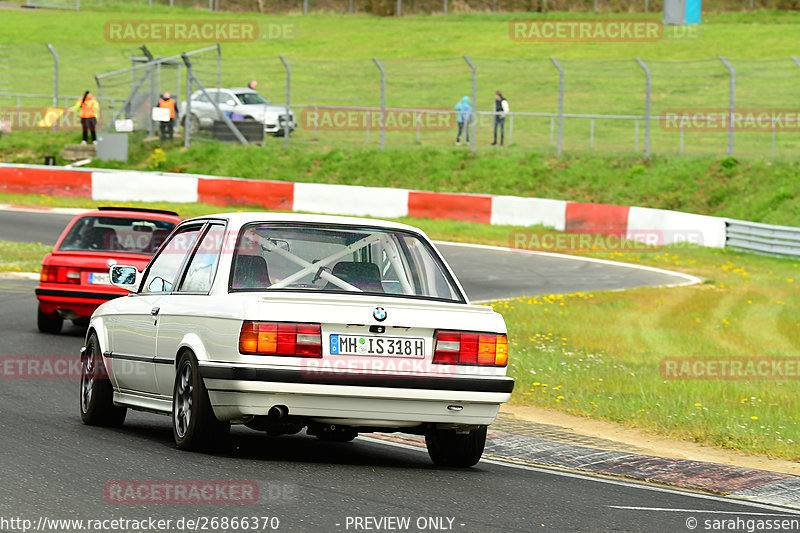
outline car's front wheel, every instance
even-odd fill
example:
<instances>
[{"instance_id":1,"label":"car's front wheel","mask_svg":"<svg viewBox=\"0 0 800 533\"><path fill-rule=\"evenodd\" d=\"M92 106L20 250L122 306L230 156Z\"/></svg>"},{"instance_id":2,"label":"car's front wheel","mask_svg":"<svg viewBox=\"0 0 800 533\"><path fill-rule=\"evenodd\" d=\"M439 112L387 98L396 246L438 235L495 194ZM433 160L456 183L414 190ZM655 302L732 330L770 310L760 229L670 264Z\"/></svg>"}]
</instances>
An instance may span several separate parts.
<instances>
[{"instance_id":1,"label":"car's front wheel","mask_svg":"<svg viewBox=\"0 0 800 533\"><path fill-rule=\"evenodd\" d=\"M219 421L215 416L212 409L207 391L199 375L197 361L193 354L187 351L180 358L175 379L173 393L172 418L173 434L176 445L179 449L197 451L207 450L222 444L230 431L230 423Z\"/></svg>"},{"instance_id":2,"label":"car's front wheel","mask_svg":"<svg viewBox=\"0 0 800 533\"><path fill-rule=\"evenodd\" d=\"M468 433L458 433L453 430L434 430L425 435L426 444L430 458L437 465L455 467L470 467L478 463L484 450L487 433L487 426L483 426Z\"/></svg>"},{"instance_id":3,"label":"car's front wheel","mask_svg":"<svg viewBox=\"0 0 800 533\"><path fill-rule=\"evenodd\" d=\"M127 408L114 405L113 400L113 389L105 368L96 335L92 333L88 340L81 361L80 400L81 420L88 425L116 427L122 425L125 419Z\"/></svg>"},{"instance_id":4,"label":"car's front wheel","mask_svg":"<svg viewBox=\"0 0 800 533\"><path fill-rule=\"evenodd\" d=\"M44 333L58 334L62 330L63 320L57 313L45 313L39 305L37 315L37 326L39 330Z\"/></svg>"}]
</instances>

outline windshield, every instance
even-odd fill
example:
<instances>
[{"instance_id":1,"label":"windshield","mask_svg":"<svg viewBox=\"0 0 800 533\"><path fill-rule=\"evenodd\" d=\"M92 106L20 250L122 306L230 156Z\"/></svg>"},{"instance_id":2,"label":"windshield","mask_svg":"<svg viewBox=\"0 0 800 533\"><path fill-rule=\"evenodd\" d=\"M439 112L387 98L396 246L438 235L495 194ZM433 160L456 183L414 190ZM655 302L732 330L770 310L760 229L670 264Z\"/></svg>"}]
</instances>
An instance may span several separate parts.
<instances>
[{"instance_id":1,"label":"windshield","mask_svg":"<svg viewBox=\"0 0 800 533\"><path fill-rule=\"evenodd\" d=\"M175 226L174 222L134 217L87 216L80 219L74 224L59 246L58 251L108 251L149 254L154 254Z\"/></svg>"},{"instance_id":2,"label":"windshield","mask_svg":"<svg viewBox=\"0 0 800 533\"><path fill-rule=\"evenodd\" d=\"M240 233L233 260L230 290L297 290L331 292L350 292L400 296L424 297L451 301L464 302L463 297L437 255L427 242L409 232L347 226L324 227L303 225L258 223L246 226Z\"/></svg>"},{"instance_id":3,"label":"windshield","mask_svg":"<svg viewBox=\"0 0 800 533\"><path fill-rule=\"evenodd\" d=\"M241 93L236 95L237 97L243 105L264 104L269 104L269 101L259 94L257 93Z\"/></svg>"}]
</instances>

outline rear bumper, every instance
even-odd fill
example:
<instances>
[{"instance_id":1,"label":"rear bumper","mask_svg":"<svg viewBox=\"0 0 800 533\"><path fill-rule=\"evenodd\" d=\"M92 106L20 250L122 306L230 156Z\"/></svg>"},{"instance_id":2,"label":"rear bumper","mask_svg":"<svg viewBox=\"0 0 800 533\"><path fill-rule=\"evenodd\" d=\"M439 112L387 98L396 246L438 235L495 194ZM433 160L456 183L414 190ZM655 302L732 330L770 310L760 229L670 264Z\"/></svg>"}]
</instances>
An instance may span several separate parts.
<instances>
[{"instance_id":1,"label":"rear bumper","mask_svg":"<svg viewBox=\"0 0 800 533\"><path fill-rule=\"evenodd\" d=\"M204 380L216 416L223 421L250 416L266 415L271 407L278 405L287 406L289 415L303 416L319 422L345 425L396 428L415 426L424 423L438 423L472 425L489 425L496 419L500 404L508 401L514 382L508 377L476 378L472 377L392 376L341 374L310 375L302 370L217 366L200 363L200 375Z\"/></svg>"},{"instance_id":2,"label":"rear bumper","mask_svg":"<svg viewBox=\"0 0 800 533\"><path fill-rule=\"evenodd\" d=\"M81 290L73 290L36 288L35 293L44 313L54 313L58 310L70 310L80 317L90 317L97 307L103 303L112 299L122 296L122 294L107 293L99 292L92 292Z\"/></svg>"}]
</instances>

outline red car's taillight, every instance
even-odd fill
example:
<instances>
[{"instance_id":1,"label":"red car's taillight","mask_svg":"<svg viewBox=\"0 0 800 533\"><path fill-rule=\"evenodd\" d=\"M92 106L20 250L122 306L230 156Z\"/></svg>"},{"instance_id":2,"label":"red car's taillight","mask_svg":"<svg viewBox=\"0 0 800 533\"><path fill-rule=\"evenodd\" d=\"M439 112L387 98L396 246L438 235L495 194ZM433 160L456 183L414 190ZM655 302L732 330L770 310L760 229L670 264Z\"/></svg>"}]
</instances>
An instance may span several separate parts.
<instances>
[{"instance_id":1,"label":"red car's taillight","mask_svg":"<svg viewBox=\"0 0 800 533\"><path fill-rule=\"evenodd\" d=\"M242 326L239 338L239 350L241 354L313 357L322 357L321 327L317 324L259 322L245 321Z\"/></svg>"},{"instance_id":2,"label":"red car's taillight","mask_svg":"<svg viewBox=\"0 0 800 533\"><path fill-rule=\"evenodd\" d=\"M434 340L435 349L433 363L449 364L493 366L506 366L508 361L508 345L507 336L503 334L495 334L453 331L437 331Z\"/></svg>"},{"instance_id":3,"label":"red car's taillight","mask_svg":"<svg viewBox=\"0 0 800 533\"><path fill-rule=\"evenodd\" d=\"M40 280L43 282L54 283L65 283L80 284L80 272L81 271L65 267L47 266L43 266L40 276Z\"/></svg>"}]
</instances>

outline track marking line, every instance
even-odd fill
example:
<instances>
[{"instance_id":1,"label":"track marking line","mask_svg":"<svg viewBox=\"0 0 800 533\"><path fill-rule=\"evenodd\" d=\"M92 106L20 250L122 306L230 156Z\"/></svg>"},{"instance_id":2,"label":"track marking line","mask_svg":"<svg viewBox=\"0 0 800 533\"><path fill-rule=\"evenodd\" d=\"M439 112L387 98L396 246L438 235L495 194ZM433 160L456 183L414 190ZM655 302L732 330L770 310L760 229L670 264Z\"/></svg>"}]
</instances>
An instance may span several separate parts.
<instances>
[{"instance_id":1,"label":"track marking line","mask_svg":"<svg viewBox=\"0 0 800 533\"><path fill-rule=\"evenodd\" d=\"M436 245L455 246L482 249L543 256L571 260L589 262L608 265L636 269L682 278L686 281L680 283L661 285L665 287L673 287L697 284L704 281L700 278L692 275L644 265L639 265L618 261L596 258L532 250L517 249L513 248L479 244L465 243L459 243L447 241L434 241Z\"/></svg>"},{"instance_id":2,"label":"track marking line","mask_svg":"<svg viewBox=\"0 0 800 533\"><path fill-rule=\"evenodd\" d=\"M645 507L608 505L607 507L616 509L627 510L648 511L671 512L699 513L714 514L744 515L753 516L792 516L792 513L774 513L748 512L712 510L683 509L671 508Z\"/></svg>"},{"instance_id":3,"label":"track marking line","mask_svg":"<svg viewBox=\"0 0 800 533\"><path fill-rule=\"evenodd\" d=\"M493 459L481 459L480 463L536 472L546 474L632 488L714 501L722 503L746 506L800 516L800 510L786 509L767 504L759 503L737 498L719 496L646 484L635 480L624 481L602 477L595 477L588 475L561 470L527 465ZM383 440L377 438L360 436L357 438L371 443L397 447L422 453L427 453L424 447Z\"/></svg>"}]
</instances>

